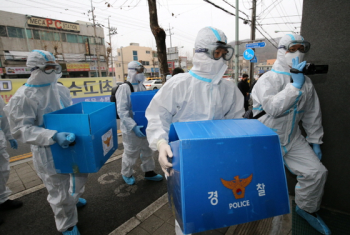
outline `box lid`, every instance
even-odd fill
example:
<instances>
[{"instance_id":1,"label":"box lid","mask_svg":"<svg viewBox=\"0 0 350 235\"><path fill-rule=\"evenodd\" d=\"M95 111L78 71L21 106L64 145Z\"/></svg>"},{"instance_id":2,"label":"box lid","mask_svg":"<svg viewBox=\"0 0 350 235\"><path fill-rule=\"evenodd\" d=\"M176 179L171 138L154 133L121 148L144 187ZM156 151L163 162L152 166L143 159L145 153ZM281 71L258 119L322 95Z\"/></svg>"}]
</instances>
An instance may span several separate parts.
<instances>
[{"instance_id":1,"label":"box lid","mask_svg":"<svg viewBox=\"0 0 350 235\"><path fill-rule=\"evenodd\" d=\"M223 138L233 138L255 136L265 136L278 135L263 124L259 120L245 119L231 119L229 120L211 120L205 121L185 122L181 122L173 123L170 128L169 137L169 142L180 140L208 139Z\"/></svg>"}]
</instances>

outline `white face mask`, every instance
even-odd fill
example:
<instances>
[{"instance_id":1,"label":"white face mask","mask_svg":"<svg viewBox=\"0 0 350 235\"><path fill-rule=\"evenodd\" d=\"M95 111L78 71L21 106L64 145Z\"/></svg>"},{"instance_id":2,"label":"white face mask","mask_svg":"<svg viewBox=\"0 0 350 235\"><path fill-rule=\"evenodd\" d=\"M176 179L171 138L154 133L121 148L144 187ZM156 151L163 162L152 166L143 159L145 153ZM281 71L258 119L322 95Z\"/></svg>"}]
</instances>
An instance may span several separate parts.
<instances>
[{"instance_id":1,"label":"white face mask","mask_svg":"<svg viewBox=\"0 0 350 235\"><path fill-rule=\"evenodd\" d=\"M136 74L136 77L135 77L138 82L142 83L145 79L145 77L143 73Z\"/></svg>"},{"instance_id":2,"label":"white face mask","mask_svg":"<svg viewBox=\"0 0 350 235\"><path fill-rule=\"evenodd\" d=\"M303 62L304 57L304 53L302 53L298 51L297 51L293 53L286 53L285 56L286 61L287 65L290 65L288 66L292 67L292 59L298 57L299 57L299 63Z\"/></svg>"}]
</instances>

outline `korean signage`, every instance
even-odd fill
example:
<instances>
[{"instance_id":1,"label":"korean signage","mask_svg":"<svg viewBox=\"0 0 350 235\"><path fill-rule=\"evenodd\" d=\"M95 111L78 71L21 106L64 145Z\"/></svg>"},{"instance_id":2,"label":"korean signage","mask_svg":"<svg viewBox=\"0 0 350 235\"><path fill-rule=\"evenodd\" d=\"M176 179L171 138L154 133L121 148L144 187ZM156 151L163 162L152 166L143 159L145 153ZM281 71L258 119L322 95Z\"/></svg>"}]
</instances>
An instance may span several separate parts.
<instances>
[{"instance_id":1,"label":"korean signage","mask_svg":"<svg viewBox=\"0 0 350 235\"><path fill-rule=\"evenodd\" d=\"M98 67L99 66L90 66L90 70L96 70ZM100 66L100 70L106 70L106 67L104 66Z\"/></svg>"},{"instance_id":2,"label":"korean signage","mask_svg":"<svg viewBox=\"0 0 350 235\"><path fill-rule=\"evenodd\" d=\"M81 102L110 102L110 98L111 90L113 85L111 77L98 77L96 78L62 78L57 81L61 83L70 90L71 97L74 104ZM25 83L27 82L27 79L0 79L0 93L4 101L7 103L17 90L19 88Z\"/></svg>"},{"instance_id":3,"label":"korean signage","mask_svg":"<svg viewBox=\"0 0 350 235\"><path fill-rule=\"evenodd\" d=\"M27 24L31 26L37 26L44 27L61 30L68 31L80 32L80 26L78 23L74 23L57 20L46 18L35 17L31 17L27 20Z\"/></svg>"},{"instance_id":4,"label":"korean signage","mask_svg":"<svg viewBox=\"0 0 350 235\"><path fill-rule=\"evenodd\" d=\"M10 75L14 74L12 75L17 74L29 74L31 73L30 68L26 67L5 67L6 70L6 74Z\"/></svg>"},{"instance_id":5,"label":"korean signage","mask_svg":"<svg viewBox=\"0 0 350 235\"><path fill-rule=\"evenodd\" d=\"M76 64L72 63L74 64L66 64L67 68L67 71L89 71L90 69L90 65L86 63L84 64L85 63L81 64Z\"/></svg>"}]
</instances>

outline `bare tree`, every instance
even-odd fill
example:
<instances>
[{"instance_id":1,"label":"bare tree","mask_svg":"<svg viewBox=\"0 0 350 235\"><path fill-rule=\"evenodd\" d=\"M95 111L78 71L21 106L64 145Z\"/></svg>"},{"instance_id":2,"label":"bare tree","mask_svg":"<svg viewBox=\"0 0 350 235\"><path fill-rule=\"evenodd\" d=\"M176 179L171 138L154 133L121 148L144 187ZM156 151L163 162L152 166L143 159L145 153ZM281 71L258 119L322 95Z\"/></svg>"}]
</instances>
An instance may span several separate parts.
<instances>
[{"instance_id":1,"label":"bare tree","mask_svg":"<svg viewBox=\"0 0 350 235\"><path fill-rule=\"evenodd\" d=\"M149 7L150 21L150 27L156 41L158 58L159 64L160 73L162 74L162 80L164 84L166 80L165 78L169 73L167 61L166 48L166 34L163 28L160 27L158 23L157 11L156 0L148 0Z\"/></svg>"},{"instance_id":2,"label":"bare tree","mask_svg":"<svg viewBox=\"0 0 350 235\"><path fill-rule=\"evenodd\" d=\"M106 68L107 66L106 71L107 77L109 77L109 62L111 61L109 61L111 54L112 49L111 48L111 43L107 42L108 46L106 48L106 55L103 55L103 56L105 59L107 65ZM113 70L112 73L113 75Z\"/></svg>"}]
</instances>

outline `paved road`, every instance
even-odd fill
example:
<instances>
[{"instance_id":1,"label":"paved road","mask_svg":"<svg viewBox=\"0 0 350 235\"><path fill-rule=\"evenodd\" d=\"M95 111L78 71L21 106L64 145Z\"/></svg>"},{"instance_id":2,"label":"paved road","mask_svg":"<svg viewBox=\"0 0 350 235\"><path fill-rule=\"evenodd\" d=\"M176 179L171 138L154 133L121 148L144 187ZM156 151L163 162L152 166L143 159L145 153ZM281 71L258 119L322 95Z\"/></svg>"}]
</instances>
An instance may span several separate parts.
<instances>
[{"instance_id":1,"label":"paved road","mask_svg":"<svg viewBox=\"0 0 350 235\"><path fill-rule=\"evenodd\" d=\"M143 174L140 168L140 159L137 163L135 168L136 185L127 187L120 175L121 165L121 158L103 166L99 173L90 174L83 197L87 200L88 204L83 208L79 209L79 221L78 226L81 233L85 235L108 234L145 208L167 192L166 181L156 182L147 181L143 179ZM47 195L46 189L42 189L23 197L19 199L24 202L23 208L17 210L5 212L0 212L0 217L4 218L5 222L0 229L0 234L5 235L12 235L51 234L55 235L61 234L56 231L52 210L46 199ZM156 160L156 172L160 173L161 170Z\"/></svg>"}]
</instances>

